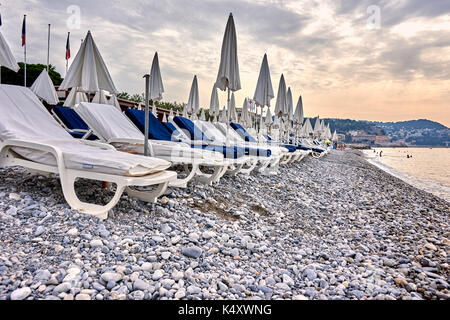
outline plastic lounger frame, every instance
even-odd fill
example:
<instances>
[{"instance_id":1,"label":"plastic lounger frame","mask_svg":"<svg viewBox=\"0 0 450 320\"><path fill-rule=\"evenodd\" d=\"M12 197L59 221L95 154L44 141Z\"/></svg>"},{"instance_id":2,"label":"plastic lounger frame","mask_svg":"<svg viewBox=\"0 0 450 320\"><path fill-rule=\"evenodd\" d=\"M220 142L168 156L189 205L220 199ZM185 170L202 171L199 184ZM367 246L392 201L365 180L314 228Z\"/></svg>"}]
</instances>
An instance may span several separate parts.
<instances>
[{"instance_id":1,"label":"plastic lounger frame","mask_svg":"<svg viewBox=\"0 0 450 320\"><path fill-rule=\"evenodd\" d=\"M59 174L64 197L70 207L80 212L98 217L105 220L108 216L108 211L112 209L118 202L124 190L131 196L146 202L155 202L158 196L162 195L168 187L169 182L176 179L176 172L164 171L140 177L133 177L101 173L79 170L69 169L65 167L63 153L59 148L51 145L22 140L7 140L0 143L0 167L20 166L45 175L54 174ZM93 204L80 201L75 191L74 183L79 178L89 179L92 180L114 182L117 186L115 194L108 204L104 205ZM55 157L57 165L55 166L47 165L24 159L17 155L10 149L16 147L22 147L47 152L51 154ZM156 189L150 192L131 189L131 186L151 186L156 185ZM89 142L86 144L101 146L97 143Z\"/></svg>"}]
</instances>

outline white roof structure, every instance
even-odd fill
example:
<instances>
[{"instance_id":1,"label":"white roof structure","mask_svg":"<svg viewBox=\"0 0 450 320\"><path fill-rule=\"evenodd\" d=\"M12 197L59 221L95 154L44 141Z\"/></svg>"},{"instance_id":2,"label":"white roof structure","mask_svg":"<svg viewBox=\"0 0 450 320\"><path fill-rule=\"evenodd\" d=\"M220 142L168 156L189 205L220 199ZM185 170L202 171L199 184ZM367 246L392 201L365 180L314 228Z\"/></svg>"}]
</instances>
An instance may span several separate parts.
<instances>
[{"instance_id":1,"label":"white roof structure","mask_svg":"<svg viewBox=\"0 0 450 320\"><path fill-rule=\"evenodd\" d=\"M267 59L267 54L265 54L261 66L259 75L256 90L255 88L254 98L253 98L257 105L263 107L265 106L270 107L270 101L274 98L274 94L271 79L270 72Z\"/></svg>"},{"instance_id":2,"label":"white roof structure","mask_svg":"<svg viewBox=\"0 0 450 320\"><path fill-rule=\"evenodd\" d=\"M53 83L46 69L44 69L35 81L30 88L37 96L46 102L50 105L56 105L59 103L59 99Z\"/></svg>"},{"instance_id":3,"label":"white roof structure","mask_svg":"<svg viewBox=\"0 0 450 320\"><path fill-rule=\"evenodd\" d=\"M10 48L6 40L3 36L1 32L0 33L0 66L6 67L7 68L15 72L16 72L20 69L14 56L12 53Z\"/></svg>"},{"instance_id":4,"label":"white roof structure","mask_svg":"<svg viewBox=\"0 0 450 320\"><path fill-rule=\"evenodd\" d=\"M118 93L104 61L93 39L90 31L88 31L87 35L70 67L64 80L59 87L61 90L75 87L79 87L85 92L96 92L102 89L110 92L111 93Z\"/></svg>"},{"instance_id":5,"label":"white roof structure","mask_svg":"<svg viewBox=\"0 0 450 320\"><path fill-rule=\"evenodd\" d=\"M216 85L220 90L224 91L228 88L232 91L237 91L241 89L238 58L237 51L237 38L233 16L230 12L230 15L226 27L222 44L220 65L216 81Z\"/></svg>"}]
</instances>

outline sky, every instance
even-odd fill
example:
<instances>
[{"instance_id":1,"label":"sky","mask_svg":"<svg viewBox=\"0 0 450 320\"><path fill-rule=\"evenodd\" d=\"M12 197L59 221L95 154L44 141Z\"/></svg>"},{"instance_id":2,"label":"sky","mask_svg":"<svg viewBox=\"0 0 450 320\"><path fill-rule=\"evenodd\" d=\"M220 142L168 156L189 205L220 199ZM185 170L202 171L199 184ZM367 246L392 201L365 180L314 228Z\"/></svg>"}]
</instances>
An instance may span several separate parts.
<instances>
[{"instance_id":1,"label":"sky","mask_svg":"<svg viewBox=\"0 0 450 320\"><path fill-rule=\"evenodd\" d=\"M323 118L347 118L359 120L398 121L424 118L436 121L450 127L450 0L444 0L255 0L249 1L223 0L108 0L55 1L51 0L2 0L0 7L2 24L0 28L18 61L23 61L23 49L21 43L22 15L27 14L27 63L47 63L47 25L51 23L50 63L64 76L65 72L65 45L67 32L71 32L72 61L86 33L90 30L118 90L132 93L142 93L144 89L144 74L149 73L154 53L158 52L165 91L163 101L187 102L193 77L197 74L201 107L208 109L212 87L217 77L222 40L229 13L233 13L237 34L239 63L242 89L236 92L236 105L241 106L245 97L253 97L263 56L267 52L273 87L276 96L280 77L284 74L287 86L291 88L295 105L301 94L306 117L319 115ZM219 92L220 106L226 105L226 92ZM271 101L272 111L277 97Z\"/></svg>"}]
</instances>

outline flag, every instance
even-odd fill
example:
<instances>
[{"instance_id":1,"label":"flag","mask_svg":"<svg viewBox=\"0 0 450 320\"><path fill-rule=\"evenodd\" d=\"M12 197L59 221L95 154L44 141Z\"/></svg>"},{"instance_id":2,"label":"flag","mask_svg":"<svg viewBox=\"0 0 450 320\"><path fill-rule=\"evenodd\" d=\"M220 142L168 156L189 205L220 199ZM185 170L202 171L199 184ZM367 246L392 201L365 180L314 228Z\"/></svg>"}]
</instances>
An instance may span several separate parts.
<instances>
[{"instance_id":1,"label":"flag","mask_svg":"<svg viewBox=\"0 0 450 320\"><path fill-rule=\"evenodd\" d=\"M24 16L22 30L22 46L24 46L26 42L26 29L25 24L26 20L26 16Z\"/></svg>"},{"instance_id":2,"label":"flag","mask_svg":"<svg viewBox=\"0 0 450 320\"><path fill-rule=\"evenodd\" d=\"M69 39L70 33L69 31L67 38L66 47L66 51L65 58L66 60L70 59L71 55L70 54L70 44Z\"/></svg>"}]
</instances>

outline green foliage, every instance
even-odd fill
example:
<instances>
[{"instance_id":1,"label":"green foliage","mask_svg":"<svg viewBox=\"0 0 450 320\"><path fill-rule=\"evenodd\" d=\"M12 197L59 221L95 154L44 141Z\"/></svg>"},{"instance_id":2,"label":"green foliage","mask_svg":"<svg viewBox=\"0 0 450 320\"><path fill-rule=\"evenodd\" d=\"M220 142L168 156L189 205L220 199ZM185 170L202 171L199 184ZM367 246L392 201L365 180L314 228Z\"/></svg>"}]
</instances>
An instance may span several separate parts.
<instances>
[{"instance_id":1,"label":"green foliage","mask_svg":"<svg viewBox=\"0 0 450 320\"><path fill-rule=\"evenodd\" d=\"M7 84L23 86L24 84L24 65L23 61L18 63L20 69L17 73L4 67L1 67L1 81L3 84ZM46 69L46 65L42 64L27 64L27 86L30 87L39 76L43 69ZM54 66L50 65L49 68L49 75L54 85L58 86L62 83L63 79L60 74L56 71Z\"/></svg>"},{"instance_id":2,"label":"green foliage","mask_svg":"<svg viewBox=\"0 0 450 320\"><path fill-rule=\"evenodd\" d=\"M130 96L129 94L125 92L120 92L122 93L118 93L116 96L116 97L121 99L130 100Z\"/></svg>"}]
</instances>

